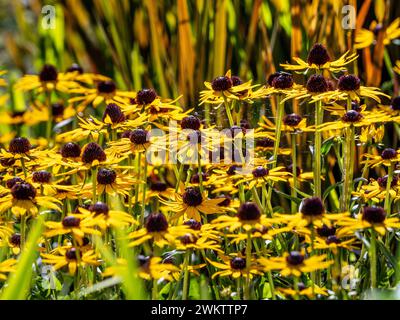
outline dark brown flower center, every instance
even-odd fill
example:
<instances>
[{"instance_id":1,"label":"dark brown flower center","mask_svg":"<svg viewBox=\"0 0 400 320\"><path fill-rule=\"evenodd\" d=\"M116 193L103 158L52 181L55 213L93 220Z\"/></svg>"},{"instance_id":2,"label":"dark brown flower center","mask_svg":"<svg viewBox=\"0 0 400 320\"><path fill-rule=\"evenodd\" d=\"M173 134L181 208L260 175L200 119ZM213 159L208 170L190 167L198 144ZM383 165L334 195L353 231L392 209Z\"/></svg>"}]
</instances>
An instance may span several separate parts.
<instances>
[{"instance_id":1,"label":"dark brown flower center","mask_svg":"<svg viewBox=\"0 0 400 320\"><path fill-rule=\"evenodd\" d=\"M152 103L157 97L157 94L155 90L153 89L141 89L137 94L136 98L136 102L140 105L144 105Z\"/></svg>"},{"instance_id":2,"label":"dark brown flower center","mask_svg":"<svg viewBox=\"0 0 400 320\"><path fill-rule=\"evenodd\" d=\"M10 141L9 150L11 153L16 154L22 154L27 153L30 151L31 147L31 145L28 139L24 137L17 137L15 138L14 138Z\"/></svg>"},{"instance_id":3,"label":"dark brown flower center","mask_svg":"<svg viewBox=\"0 0 400 320\"><path fill-rule=\"evenodd\" d=\"M324 225L316 230L318 235L322 237L326 238L330 236L335 235L336 231L336 228L334 227L328 227L328 226L324 224Z\"/></svg>"},{"instance_id":4,"label":"dark brown flower center","mask_svg":"<svg viewBox=\"0 0 400 320\"><path fill-rule=\"evenodd\" d=\"M340 77L338 83L338 89L341 91L355 91L359 89L361 84L360 80L357 76L353 75L344 75Z\"/></svg>"},{"instance_id":5,"label":"dark brown flower center","mask_svg":"<svg viewBox=\"0 0 400 320\"><path fill-rule=\"evenodd\" d=\"M80 223L81 220L79 218L72 216L66 216L62 221L62 225L65 227L69 228L70 227L79 227Z\"/></svg>"},{"instance_id":6,"label":"dark brown flower center","mask_svg":"<svg viewBox=\"0 0 400 320\"><path fill-rule=\"evenodd\" d=\"M306 86L307 90L312 93L320 93L327 92L328 90L328 84L326 80L322 75L314 74L308 80Z\"/></svg>"},{"instance_id":7,"label":"dark brown flower center","mask_svg":"<svg viewBox=\"0 0 400 320\"><path fill-rule=\"evenodd\" d=\"M293 85L293 78L291 74L284 72L280 72L280 74L274 77L272 81L272 86L277 89L288 89L292 87Z\"/></svg>"},{"instance_id":8,"label":"dark brown flower center","mask_svg":"<svg viewBox=\"0 0 400 320\"><path fill-rule=\"evenodd\" d=\"M397 154L396 150L395 150L391 148L387 148L383 150L381 154L381 158L385 160L389 160L395 158L396 158Z\"/></svg>"},{"instance_id":9,"label":"dark brown flower center","mask_svg":"<svg viewBox=\"0 0 400 320\"><path fill-rule=\"evenodd\" d=\"M20 233L14 233L9 239L10 243L15 246L19 247L21 243L21 237Z\"/></svg>"},{"instance_id":10,"label":"dark brown flower center","mask_svg":"<svg viewBox=\"0 0 400 320\"><path fill-rule=\"evenodd\" d=\"M125 120L125 116L122 111L120 107L117 104L111 103L107 105L103 115L102 122L103 120L103 123L107 116L108 116L113 124L116 124L124 121Z\"/></svg>"},{"instance_id":11,"label":"dark brown flower center","mask_svg":"<svg viewBox=\"0 0 400 320\"><path fill-rule=\"evenodd\" d=\"M199 118L195 116L191 115L190 116L184 117L181 121L181 127L182 129L186 129L199 130L201 125L201 122Z\"/></svg>"},{"instance_id":12,"label":"dark brown flower center","mask_svg":"<svg viewBox=\"0 0 400 320\"><path fill-rule=\"evenodd\" d=\"M63 115L64 113L64 109L65 109L63 104L59 102L54 102L56 103L52 103L51 107L52 115L55 117L59 117Z\"/></svg>"},{"instance_id":13,"label":"dark brown flower center","mask_svg":"<svg viewBox=\"0 0 400 320\"><path fill-rule=\"evenodd\" d=\"M246 268L246 260L242 258L238 257L234 257L230 262L230 265L232 269L238 270L242 270Z\"/></svg>"},{"instance_id":14,"label":"dark brown flower center","mask_svg":"<svg viewBox=\"0 0 400 320\"><path fill-rule=\"evenodd\" d=\"M253 176L256 178L260 178L268 175L269 171L268 169L261 166L260 166L256 168L252 171Z\"/></svg>"},{"instance_id":15,"label":"dark brown flower center","mask_svg":"<svg viewBox=\"0 0 400 320\"><path fill-rule=\"evenodd\" d=\"M314 44L314 45L309 52L308 59L307 57L307 61L311 66L311 64L315 64L320 66L330 61L330 57L328 53L326 47L321 44Z\"/></svg>"},{"instance_id":16,"label":"dark brown flower center","mask_svg":"<svg viewBox=\"0 0 400 320\"><path fill-rule=\"evenodd\" d=\"M11 158L4 158L0 160L0 164L4 167L10 167L16 163L15 159Z\"/></svg>"},{"instance_id":17,"label":"dark brown flower center","mask_svg":"<svg viewBox=\"0 0 400 320\"><path fill-rule=\"evenodd\" d=\"M304 255L297 251L291 251L287 257L286 258L287 263L288 263L293 266L297 266L303 263L304 259L305 259Z\"/></svg>"},{"instance_id":18,"label":"dark brown flower center","mask_svg":"<svg viewBox=\"0 0 400 320\"><path fill-rule=\"evenodd\" d=\"M198 238L193 235L189 233L187 234L186 234L181 237L180 238L181 243L185 245L192 244L196 243Z\"/></svg>"},{"instance_id":19,"label":"dark brown flower center","mask_svg":"<svg viewBox=\"0 0 400 320\"><path fill-rule=\"evenodd\" d=\"M109 211L109 209L108 205L102 202L97 202L89 206L88 210L94 213L97 215L101 214L108 215Z\"/></svg>"},{"instance_id":20,"label":"dark brown flower center","mask_svg":"<svg viewBox=\"0 0 400 320\"><path fill-rule=\"evenodd\" d=\"M22 178L18 177L14 177L12 178L7 180L6 183L7 188L11 189L15 184L25 182Z\"/></svg>"},{"instance_id":21,"label":"dark brown flower center","mask_svg":"<svg viewBox=\"0 0 400 320\"><path fill-rule=\"evenodd\" d=\"M259 208L255 203L251 202L246 202L241 205L238 210L238 216L240 220L245 221L254 221L259 219L261 215L260 209Z\"/></svg>"},{"instance_id":22,"label":"dark brown flower center","mask_svg":"<svg viewBox=\"0 0 400 320\"><path fill-rule=\"evenodd\" d=\"M162 192L168 189L166 188L168 187L166 183L159 181L155 181L157 182L152 182L150 185L150 189L153 191Z\"/></svg>"},{"instance_id":23,"label":"dark brown flower center","mask_svg":"<svg viewBox=\"0 0 400 320\"><path fill-rule=\"evenodd\" d=\"M116 181L117 175L115 171L111 169L102 168L98 170L97 177L97 181L99 184L106 185L110 185Z\"/></svg>"},{"instance_id":24,"label":"dark brown flower center","mask_svg":"<svg viewBox=\"0 0 400 320\"><path fill-rule=\"evenodd\" d=\"M194 219L190 219L186 221L182 224L189 226L192 230L201 230L202 224L202 223L197 221Z\"/></svg>"},{"instance_id":25,"label":"dark brown flower center","mask_svg":"<svg viewBox=\"0 0 400 320\"><path fill-rule=\"evenodd\" d=\"M45 64L39 74L39 78L41 82L49 82L56 81L58 77L58 73L55 67L51 65Z\"/></svg>"},{"instance_id":26,"label":"dark brown flower center","mask_svg":"<svg viewBox=\"0 0 400 320\"><path fill-rule=\"evenodd\" d=\"M301 213L306 216L317 216L322 215L325 211L324 205L322 201L319 197L311 197L303 200L301 204L300 209Z\"/></svg>"},{"instance_id":27,"label":"dark brown flower center","mask_svg":"<svg viewBox=\"0 0 400 320\"><path fill-rule=\"evenodd\" d=\"M21 200L32 200L35 198L36 194L36 189L30 184L26 182L22 182L20 183L16 183L11 189L11 193L14 199Z\"/></svg>"},{"instance_id":28,"label":"dark brown flower center","mask_svg":"<svg viewBox=\"0 0 400 320\"><path fill-rule=\"evenodd\" d=\"M328 243L328 245L332 243L338 244L341 243L341 240L334 235L331 235L330 237L329 235L325 241L327 245Z\"/></svg>"},{"instance_id":29,"label":"dark brown flower center","mask_svg":"<svg viewBox=\"0 0 400 320\"><path fill-rule=\"evenodd\" d=\"M168 228L168 222L164 214L160 213L153 213L148 216L146 224L146 228L148 232L162 232L167 230Z\"/></svg>"},{"instance_id":30,"label":"dark brown flower center","mask_svg":"<svg viewBox=\"0 0 400 320\"><path fill-rule=\"evenodd\" d=\"M342 117L342 119L344 122L353 123L360 121L363 117L362 114L355 110L348 110Z\"/></svg>"},{"instance_id":31,"label":"dark brown flower center","mask_svg":"<svg viewBox=\"0 0 400 320\"><path fill-rule=\"evenodd\" d=\"M52 177L52 174L49 172L45 170L39 170L41 171L37 171L33 172L33 176L32 178L34 182L41 183L49 183Z\"/></svg>"},{"instance_id":32,"label":"dark brown flower center","mask_svg":"<svg viewBox=\"0 0 400 320\"><path fill-rule=\"evenodd\" d=\"M295 127L302 121L302 117L299 115L295 113L294 113L286 115L283 119L283 123L288 126Z\"/></svg>"},{"instance_id":33,"label":"dark brown flower center","mask_svg":"<svg viewBox=\"0 0 400 320\"><path fill-rule=\"evenodd\" d=\"M87 144L82 153L82 162L85 163L91 163L96 160L100 161L105 161L106 159L106 155L104 151L98 144L94 142L89 142L91 143Z\"/></svg>"},{"instance_id":34,"label":"dark brown flower center","mask_svg":"<svg viewBox=\"0 0 400 320\"><path fill-rule=\"evenodd\" d=\"M79 74L83 74L84 71L82 67L79 65L75 63L74 63L66 70L67 74L68 72L72 73L73 72L77 72Z\"/></svg>"},{"instance_id":35,"label":"dark brown flower center","mask_svg":"<svg viewBox=\"0 0 400 320\"><path fill-rule=\"evenodd\" d=\"M372 207L364 207L362 215L362 219L368 222L373 223L382 223L386 218L386 213L383 208L374 206Z\"/></svg>"},{"instance_id":36,"label":"dark brown flower center","mask_svg":"<svg viewBox=\"0 0 400 320\"><path fill-rule=\"evenodd\" d=\"M65 254L65 257L69 260L77 260L78 258L78 250L76 248L72 248L68 250L67 250ZM79 256L81 257L82 255L80 251L79 252Z\"/></svg>"},{"instance_id":37,"label":"dark brown flower center","mask_svg":"<svg viewBox=\"0 0 400 320\"><path fill-rule=\"evenodd\" d=\"M98 92L104 94L111 94L115 92L116 90L116 86L114 82L110 80L104 80L106 81L102 81L98 82L97 87Z\"/></svg>"},{"instance_id":38,"label":"dark brown flower center","mask_svg":"<svg viewBox=\"0 0 400 320\"><path fill-rule=\"evenodd\" d=\"M61 153L62 157L67 158L75 158L79 157L81 153L81 149L79 145L78 144L73 142L69 142L64 145L63 146L61 149Z\"/></svg>"},{"instance_id":39,"label":"dark brown flower center","mask_svg":"<svg viewBox=\"0 0 400 320\"><path fill-rule=\"evenodd\" d=\"M269 138L263 138L256 141L256 146L259 147L269 148L274 146L274 140L273 140Z\"/></svg>"},{"instance_id":40,"label":"dark brown flower center","mask_svg":"<svg viewBox=\"0 0 400 320\"><path fill-rule=\"evenodd\" d=\"M182 197L183 198L183 202L189 206L195 207L201 204L203 200L203 198L199 188L195 187L189 187L187 188L186 188L184 193Z\"/></svg>"},{"instance_id":41,"label":"dark brown flower center","mask_svg":"<svg viewBox=\"0 0 400 320\"><path fill-rule=\"evenodd\" d=\"M218 91L224 91L230 89L233 85L232 79L226 76L221 76L214 79L211 84L213 90Z\"/></svg>"},{"instance_id":42,"label":"dark brown flower center","mask_svg":"<svg viewBox=\"0 0 400 320\"><path fill-rule=\"evenodd\" d=\"M143 129L136 129L132 131L130 137L131 142L136 145L142 145L146 144L149 140L149 132Z\"/></svg>"},{"instance_id":43,"label":"dark brown flower center","mask_svg":"<svg viewBox=\"0 0 400 320\"><path fill-rule=\"evenodd\" d=\"M236 170L240 169L242 167L239 165L231 165L226 172L227 174L231 176L236 174Z\"/></svg>"},{"instance_id":44,"label":"dark brown flower center","mask_svg":"<svg viewBox=\"0 0 400 320\"><path fill-rule=\"evenodd\" d=\"M193 174L190 181L192 184L196 184L200 183L200 175L198 173L194 173L196 174ZM208 174L203 172L201 173L202 181L207 181L208 179Z\"/></svg>"}]
</instances>

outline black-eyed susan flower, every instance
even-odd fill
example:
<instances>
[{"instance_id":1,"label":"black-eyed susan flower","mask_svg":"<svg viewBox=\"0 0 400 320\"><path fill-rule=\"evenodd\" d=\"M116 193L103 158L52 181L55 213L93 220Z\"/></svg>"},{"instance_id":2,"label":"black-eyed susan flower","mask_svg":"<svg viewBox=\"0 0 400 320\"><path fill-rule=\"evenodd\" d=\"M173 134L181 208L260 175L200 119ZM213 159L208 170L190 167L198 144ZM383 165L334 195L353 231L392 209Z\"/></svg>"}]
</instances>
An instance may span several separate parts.
<instances>
[{"instance_id":1,"label":"black-eyed susan flower","mask_svg":"<svg viewBox=\"0 0 400 320\"><path fill-rule=\"evenodd\" d=\"M263 270L266 271L279 270L282 276L291 276L300 277L304 273L312 272L317 270L324 269L330 266L334 261L326 261L326 255L307 257L302 252L296 251L292 251L284 254L285 255L281 257L276 257L266 258L262 257L258 259L258 263L261 265Z\"/></svg>"},{"instance_id":2,"label":"black-eyed susan flower","mask_svg":"<svg viewBox=\"0 0 400 320\"><path fill-rule=\"evenodd\" d=\"M400 150L396 150L391 148L386 148L378 155L371 154L365 153L363 156L366 158L368 158L361 163L364 163L372 168L382 165L388 167L400 161Z\"/></svg>"},{"instance_id":3,"label":"black-eyed susan flower","mask_svg":"<svg viewBox=\"0 0 400 320\"><path fill-rule=\"evenodd\" d=\"M131 246L137 246L149 240L153 240L153 244L161 248L168 245L174 245L177 238L184 235L188 234L192 230L187 226L170 226L167 219L163 213L151 213L147 218L146 222L145 227L142 228L129 234L128 237L131 240L129 244Z\"/></svg>"},{"instance_id":4,"label":"black-eyed susan flower","mask_svg":"<svg viewBox=\"0 0 400 320\"><path fill-rule=\"evenodd\" d=\"M280 64L284 69L299 72L306 72L310 69L319 70L328 70L335 73L342 71L346 71L346 66L357 59L358 55L355 53L351 53L348 51L336 60L332 61L331 58L326 49L322 44L316 43L310 50L308 55L307 62L298 57L292 57L296 64Z\"/></svg>"},{"instance_id":5,"label":"black-eyed susan flower","mask_svg":"<svg viewBox=\"0 0 400 320\"><path fill-rule=\"evenodd\" d=\"M256 275L263 275L259 267L254 259L252 259L251 264L249 268L246 267L246 259L239 254L234 256L218 255L221 262L214 261L209 259L207 259L209 263L221 271L215 272L212 276L212 278L230 276L235 279L242 277L245 278L249 277L251 279Z\"/></svg>"},{"instance_id":6,"label":"black-eyed susan flower","mask_svg":"<svg viewBox=\"0 0 400 320\"><path fill-rule=\"evenodd\" d=\"M208 199L206 192L202 193L198 187L186 187L181 194L176 194L175 201L169 201L160 197L160 201L168 207L168 209L174 213L173 220L183 216L188 219L194 219L197 221L201 221L201 214L209 215L210 214L220 214L225 212L225 208L218 205L226 199L222 198Z\"/></svg>"},{"instance_id":7,"label":"black-eyed susan flower","mask_svg":"<svg viewBox=\"0 0 400 320\"><path fill-rule=\"evenodd\" d=\"M83 242L83 238L87 235L101 235L101 232L95 227L99 224L101 217L96 217L86 216L83 214L70 214L63 218L61 222L49 221L45 223L46 227L46 231L44 233L44 237L50 238L59 235L65 235L69 234L81 245Z\"/></svg>"},{"instance_id":8,"label":"black-eyed susan flower","mask_svg":"<svg viewBox=\"0 0 400 320\"><path fill-rule=\"evenodd\" d=\"M94 250L88 250L83 252L78 249L74 247L63 247L58 249L53 253L41 253L43 263L47 264L52 265L55 270L58 270L66 266L67 266L70 275L75 275L78 268L84 268L87 266L97 266L101 264L98 257Z\"/></svg>"},{"instance_id":9,"label":"black-eyed susan flower","mask_svg":"<svg viewBox=\"0 0 400 320\"><path fill-rule=\"evenodd\" d=\"M398 18L393 21L384 29L382 23L375 21L371 22L369 29L362 28L356 30L355 39L355 46L354 44L355 49L362 49L370 46L376 44L377 35L381 32L384 32L383 45L385 46L390 44L394 40L400 37L400 18Z\"/></svg>"},{"instance_id":10,"label":"black-eyed susan flower","mask_svg":"<svg viewBox=\"0 0 400 320\"><path fill-rule=\"evenodd\" d=\"M318 295L325 296L329 296L328 289L317 286L316 285L312 286L306 287L304 283L300 282L296 284L297 288L298 289L289 287L285 288L281 287L276 288L277 291L281 294L287 297L290 297L295 298L299 296L304 296L310 299L314 298Z\"/></svg>"},{"instance_id":11,"label":"black-eyed susan flower","mask_svg":"<svg viewBox=\"0 0 400 320\"><path fill-rule=\"evenodd\" d=\"M358 214L356 218L352 218L348 217L340 220L336 223L342 227L338 232L339 235L345 235L353 233L358 230L368 229L372 229L382 235L385 235L388 229L396 229L400 227L400 222L399 218L395 217L388 217L384 209L380 207L375 206L369 207L367 206L363 208L362 213Z\"/></svg>"}]
</instances>

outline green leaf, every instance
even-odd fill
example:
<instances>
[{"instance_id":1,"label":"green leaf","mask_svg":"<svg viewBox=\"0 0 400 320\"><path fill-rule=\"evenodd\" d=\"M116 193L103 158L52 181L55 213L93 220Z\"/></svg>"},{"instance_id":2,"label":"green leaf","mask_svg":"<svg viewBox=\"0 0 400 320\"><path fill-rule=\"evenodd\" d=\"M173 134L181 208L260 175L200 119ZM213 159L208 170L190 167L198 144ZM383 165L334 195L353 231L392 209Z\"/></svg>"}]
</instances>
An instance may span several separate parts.
<instances>
[{"instance_id":1,"label":"green leaf","mask_svg":"<svg viewBox=\"0 0 400 320\"><path fill-rule=\"evenodd\" d=\"M325 201L328 196L329 196L330 192L343 183L343 181L339 181L341 182L338 182L329 186L325 191L323 195L323 200Z\"/></svg>"},{"instance_id":2,"label":"green leaf","mask_svg":"<svg viewBox=\"0 0 400 320\"><path fill-rule=\"evenodd\" d=\"M329 152L334 142L334 138L330 138L326 140L325 140L322 145L321 148L321 152L322 156L326 156Z\"/></svg>"}]
</instances>

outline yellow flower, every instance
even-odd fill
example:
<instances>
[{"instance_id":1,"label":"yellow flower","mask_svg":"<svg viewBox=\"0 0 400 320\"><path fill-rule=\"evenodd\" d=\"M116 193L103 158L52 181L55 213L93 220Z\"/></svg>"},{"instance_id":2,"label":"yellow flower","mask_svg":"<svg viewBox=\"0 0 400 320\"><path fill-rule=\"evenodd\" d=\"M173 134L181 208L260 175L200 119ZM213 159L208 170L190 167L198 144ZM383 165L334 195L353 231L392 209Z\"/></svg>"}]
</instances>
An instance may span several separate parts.
<instances>
[{"instance_id":1,"label":"yellow flower","mask_svg":"<svg viewBox=\"0 0 400 320\"><path fill-rule=\"evenodd\" d=\"M355 44L354 49L362 49L371 46L372 44L376 44L376 39L377 35L383 28L382 24L375 21L373 21L368 29L363 28L356 30L355 39ZM385 46L390 44L390 42L400 37L400 18L398 18L393 21L390 24L384 31L383 29L384 35L383 44Z\"/></svg>"},{"instance_id":2,"label":"yellow flower","mask_svg":"<svg viewBox=\"0 0 400 320\"><path fill-rule=\"evenodd\" d=\"M240 254L236 255L228 256L220 254L218 256L222 263L220 262L214 261L207 258L208 262L215 267L222 270L215 272L212 276L212 280L216 277L223 277L230 276L236 279L240 277L247 278L248 276L251 280L255 275L262 275L262 272L260 272L259 267L254 259L251 260L250 268L246 268L246 259L241 256Z\"/></svg>"}]
</instances>

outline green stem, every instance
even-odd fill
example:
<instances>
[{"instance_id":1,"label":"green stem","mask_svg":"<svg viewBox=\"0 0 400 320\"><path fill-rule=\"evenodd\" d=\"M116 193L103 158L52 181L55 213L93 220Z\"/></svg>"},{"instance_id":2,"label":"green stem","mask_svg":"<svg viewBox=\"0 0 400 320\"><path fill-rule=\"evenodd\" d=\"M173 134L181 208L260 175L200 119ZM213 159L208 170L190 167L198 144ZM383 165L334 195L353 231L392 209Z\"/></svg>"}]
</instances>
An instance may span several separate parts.
<instances>
[{"instance_id":1,"label":"green stem","mask_svg":"<svg viewBox=\"0 0 400 320\"><path fill-rule=\"evenodd\" d=\"M284 111L284 104L281 103L281 97L279 94L276 96L277 104L277 116L275 126L275 139L273 153L272 162L273 160L272 167L274 169L277 165L277 159L279 148L281 136L281 130Z\"/></svg>"},{"instance_id":2,"label":"green stem","mask_svg":"<svg viewBox=\"0 0 400 320\"><path fill-rule=\"evenodd\" d=\"M97 202L97 167L92 167L92 201L93 204Z\"/></svg>"},{"instance_id":3,"label":"green stem","mask_svg":"<svg viewBox=\"0 0 400 320\"><path fill-rule=\"evenodd\" d=\"M321 132L317 130L322 123L323 119L323 114L322 103L320 100L315 103L316 110L315 111L315 123L316 129L315 133L314 154L314 195L322 199L321 180L321 147L322 141Z\"/></svg>"},{"instance_id":4,"label":"green stem","mask_svg":"<svg viewBox=\"0 0 400 320\"><path fill-rule=\"evenodd\" d=\"M188 266L190 262L190 250L187 250L185 254L183 269L184 270L183 289L182 296L182 300L187 300L188 295L189 283L189 271Z\"/></svg>"},{"instance_id":5,"label":"green stem","mask_svg":"<svg viewBox=\"0 0 400 320\"><path fill-rule=\"evenodd\" d=\"M291 191L291 196L294 198L298 197L297 196L297 190L296 192L297 186L297 156L296 139L296 135L292 133L291 137L292 153L292 167L293 183L293 187ZM291 210L293 214L297 212L297 206L295 202L291 200Z\"/></svg>"},{"instance_id":6,"label":"green stem","mask_svg":"<svg viewBox=\"0 0 400 320\"><path fill-rule=\"evenodd\" d=\"M250 300L250 278L251 258L251 252L252 248L251 233L249 232L247 232L247 236L246 253L246 267L247 273L245 290L244 295L244 299L246 300Z\"/></svg>"},{"instance_id":7,"label":"green stem","mask_svg":"<svg viewBox=\"0 0 400 320\"><path fill-rule=\"evenodd\" d=\"M377 265L376 246L376 237L374 229L371 228L371 235L369 252L370 254L370 270L371 284L371 288L376 288L377 286L377 276L376 269Z\"/></svg>"},{"instance_id":8,"label":"green stem","mask_svg":"<svg viewBox=\"0 0 400 320\"><path fill-rule=\"evenodd\" d=\"M384 206L384 209L387 214L387 216L390 216L391 212L390 195L391 186L393 178L394 165L392 162L388 169L388 174L387 179L386 190Z\"/></svg>"},{"instance_id":9,"label":"green stem","mask_svg":"<svg viewBox=\"0 0 400 320\"><path fill-rule=\"evenodd\" d=\"M233 117L232 116L230 107L226 98L225 95L223 95L224 103L225 108L229 123L230 127L233 127L234 125Z\"/></svg>"}]
</instances>

